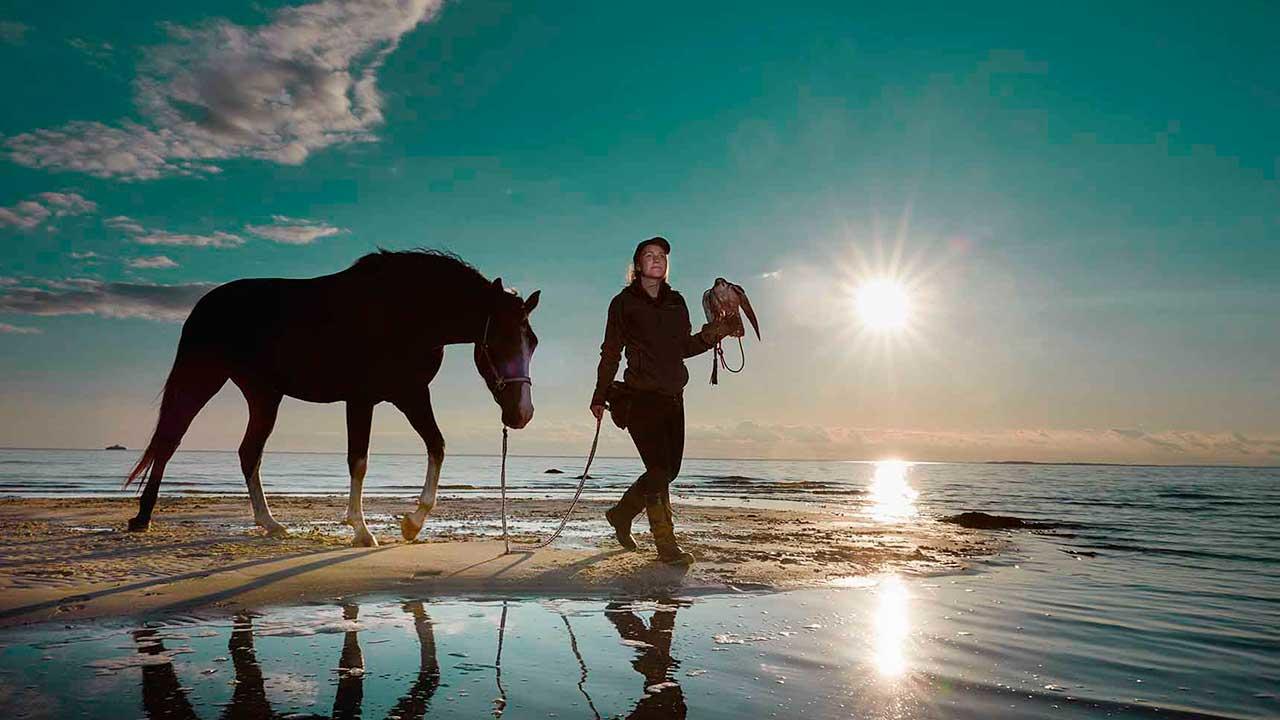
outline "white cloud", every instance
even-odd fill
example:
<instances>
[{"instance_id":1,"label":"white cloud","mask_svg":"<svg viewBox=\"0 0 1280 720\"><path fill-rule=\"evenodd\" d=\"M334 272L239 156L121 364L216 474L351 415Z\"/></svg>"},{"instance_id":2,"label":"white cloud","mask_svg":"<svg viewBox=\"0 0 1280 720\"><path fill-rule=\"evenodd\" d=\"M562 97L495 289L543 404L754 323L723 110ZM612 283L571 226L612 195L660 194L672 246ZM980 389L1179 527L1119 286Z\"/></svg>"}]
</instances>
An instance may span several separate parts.
<instances>
[{"instance_id":1,"label":"white cloud","mask_svg":"<svg viewBox=\"0 0 1280 720\"><path fill-rule=\"evenodd\" d=\"M0 334L39 334L42 332L39 328L17 326L6 323L0 323Z\"/></svg>"},{"instance_id":2,"label":"white cloud","mask_svg":"<svg viewBox=\"0 0 1280 720\"><path fill-rule=\"evenodd\" d=\"M186 234L163 231L147 231L143 234L139 235L134 238L137 243L152 246L178 246L224 248L234 248L244 244L244 240L236 235L220 231L207 235Z\"/></svg>"},{"instance_id":3,"label":"white cloud","mask_svg":"<svg viewBox=\"0 0 1280 720\"><path fill-rule=\"evenodd\" d=\"M114 48L110 43L90 40L78 37L72 37L67 42L69 46L82 53L88 58L91 64L101 68L106 68L114 53Z\"/></svg>"},{"instance_id":4,"label":"white cloud","mask_svg":"<svg viewBox=\"0 0 1280 720\"><path fill-rule=\"evenodd\" d=\"M40 226L50 219L91 213L97 210L97 204L75 193L43 192L8 207L0 207L0 227L12 227L22 230L31 230Z\"/></svg>"},{"instance_id":5,"label":"white cloud","mask_svg":"<svg viewBox=\"0 0 1280 720\"><path fill-rule=\"evenodd\" d=\"M81 171L96 176L134 180L217 171L216 161L237 157L249 157L299 165L314 151L338 144L374 140L373 129L383 121L381 95L376 84L378 70L403 35L436 12L444 0L326 0L277 10L268 25L249 28L217 18L194 27L169 26L170 43L148 51L135 84L135 102L144 117L141 122L125 121L113 126L94 121L78 121L53 129L41 129L8 138L6 145L14 162L31 167Z\"/></svg>"},{"instance_id":6,"label":"white cloud","mask_svg":"<svg viewBox=\"0 0 1280 720\"><path fill-rule=\"evenodd\" d=\"M303 245L311 243L318 239L335 235L341 233L343 229L320 222L274 215L272 225L249 225L245 227L246 231L258 236L283 244Z\"/></svg>"},{"instance_id":7,"label":"white cloud","mask_svg":"<svg viewBox=\"0 0 1280 720\"><path fill-rule=\"evenodd\" d=\"M169 269L179 267L178 263L166 256L159 256L129 259L126 264L131 268L144 269Z\"/></svg>"},{"instance_id":8,"label":"white cloud","mask_svg":"<svg viewBox=\"0 0 1280 720\"><path fill-rule=\"evenodd\" d=\"M24 285L0 287L0 312L41 316L78 315L88 314L114 318L138 318L168 321L179 321L185 318L196 301L215 285L211 283L194 283L171 285L104 281L76 278L58 281L48 280L33 280Z\"/></svg>"},{"instance_id":9,"label":"white cloud","mask_svg":"<svg viewBox=\"0 0 1280 720\"><path fill-rule=\"evenodd\" d=\"M110 228L129 233L138 234L145 232L143 226L131 218L122 215L112 217L104 220L104 224Z\"/></svg>"}]
</instances>

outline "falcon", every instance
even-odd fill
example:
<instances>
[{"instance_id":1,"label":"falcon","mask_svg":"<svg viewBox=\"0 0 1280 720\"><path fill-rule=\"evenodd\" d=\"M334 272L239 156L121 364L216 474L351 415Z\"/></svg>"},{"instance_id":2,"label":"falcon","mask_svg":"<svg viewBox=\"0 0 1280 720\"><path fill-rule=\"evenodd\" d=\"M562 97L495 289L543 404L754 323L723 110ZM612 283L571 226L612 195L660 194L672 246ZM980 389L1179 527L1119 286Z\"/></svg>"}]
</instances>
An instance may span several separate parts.
<instances>
[{"instance_id":1,"label":"falcon","mask_svg":"<svg viewBox=\"0 0 1280 720\"><path fill-rule=\"evenodd\" d=\"M744 288L718 276L711 288L703 294L702 303L708 322L722 320L729 326L729 335L738 338L741 351L741 338L745 336L745 328L739 310L745 313L759 341L760 335L758 321ZM721 343L717 342L714 351L711 384L718 384L718 367L722 365L730 372L740 372L745 365L745 354L741 366L736 370L729 367L725 360Z\"/></svg>"}]
</instances>

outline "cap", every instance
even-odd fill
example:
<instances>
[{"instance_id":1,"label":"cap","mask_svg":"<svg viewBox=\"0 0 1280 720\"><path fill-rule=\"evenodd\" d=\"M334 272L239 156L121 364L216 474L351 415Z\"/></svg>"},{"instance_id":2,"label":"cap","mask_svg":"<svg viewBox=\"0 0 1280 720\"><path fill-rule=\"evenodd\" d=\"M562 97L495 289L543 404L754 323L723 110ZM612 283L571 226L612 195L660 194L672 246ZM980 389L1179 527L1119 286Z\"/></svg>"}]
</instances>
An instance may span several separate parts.
<instances>
[{"instance_id":1,"label":"cap","mask_svg":"<svg viewBox=\"0 0 1280 720\"><path fill-rule=\"evenodd\" d=\"M633 263L638 261L644 247L651 244L655 244L661 247L666 254L671 254L671 247L669 242L664 237L656 236L640 242L637 246L633 255Z\"/></svg>"}]
</instances>

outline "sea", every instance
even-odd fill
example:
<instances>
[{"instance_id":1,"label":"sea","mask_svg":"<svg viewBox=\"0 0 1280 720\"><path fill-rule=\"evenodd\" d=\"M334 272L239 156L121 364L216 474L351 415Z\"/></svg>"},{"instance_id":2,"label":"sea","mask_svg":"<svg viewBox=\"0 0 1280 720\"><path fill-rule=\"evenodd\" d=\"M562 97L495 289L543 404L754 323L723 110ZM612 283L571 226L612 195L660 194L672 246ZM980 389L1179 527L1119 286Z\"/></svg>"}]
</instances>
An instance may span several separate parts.
<instances>
[{"instance_id":1,"label":"sea","mask_svg":"<svg viewBox=\"0 0 1280 720\"><path fill-rule=\"evenodd\" d=\"M925 522L971 510L1042 524L1035 530L998 531L1012 540L1006 551L946 575L881 574L822 589L640 597L446 596L375 595L307 605L270 607L232 617L177 616L0 630L0 697L7 716L111 718L463 717L662 718L814 717L819 718L1280 718L1280 468L719 460L687 459L674 488L676 501L735 506L836 507L887 523ZM137 454L129 451L0 450L0 495L32 497L131 496L120 484ZM347 484L343 454L270 453L263 464L267 495L344 494ZM168 466L163 495L245 494L235 452L180 452ZM508 491L519 497L572 497L583 458L509 457ZM500 457L452 455L444 465L440 497L497 497ZM382 455L371 458L366 494L412 497L421 489L425 455ZM614 498L641 468L635 458L596 458L584 496Z\"/></svg>"}]
</instances>

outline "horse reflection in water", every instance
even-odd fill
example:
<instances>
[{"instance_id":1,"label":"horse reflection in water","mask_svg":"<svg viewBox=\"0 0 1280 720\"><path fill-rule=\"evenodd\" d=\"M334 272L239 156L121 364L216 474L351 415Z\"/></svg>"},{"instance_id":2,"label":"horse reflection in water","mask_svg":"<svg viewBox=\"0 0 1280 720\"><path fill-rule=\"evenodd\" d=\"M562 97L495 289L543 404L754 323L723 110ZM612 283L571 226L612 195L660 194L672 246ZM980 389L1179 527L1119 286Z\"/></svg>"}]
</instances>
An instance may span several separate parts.
<instances>
[{"instance_id":1,"label":"horse reflection in water","mask_svg":"<svg viewBox=\"0 0 1280 720\"><path fill-rule=\"evenodd\" d=\"M272 720L285 717L303 720L322 718L360 718L363 698L364 659L357 631L346 631L339 663L339 679L332 713L327 716L315 714L280 713L273 710L267 697L264 679L255 651L251 615L238 614L229 643L229 652L235 669L235 683L232 698L220 717L224 720ZM423 719L440 682L440 672L431 620L420 600L404 603L403 609L413 617L420 648L420 665L418 674L409 690L388 713L388 718ZM199 718L176 674L171 662L142 667L144 711L150 720L195 720ZM155 629L141 629L133 633L140 653L154 655L165 654L163 643ZM343 619L354 622L358 616L358 606L347 605L343 607Z\"/></svg>"},{"instance_id":2,"label":"horse reflection in water","mask_svg":"<svg viewBox=\"0 0 1280 720\"><path fill-rule=\"evenodd\" d=\"M240 612L235 619L228 647L235 674L233 695L220 716L222 720L344 719L361 717L364 695L364 658L357 629L346 630L338 667L338 680L333 709L329 715L278 712L271 707L267 687L255 650L252 615ZM682 689L674 677L680 663L670 655L677 610L689 602L662 598L648 623L632 610L632 603L612 602L604 612L621 637L636 649L632 667L645 678L639 699L627 718L635 719L686 718L687 710ZM147 628L132 632L140 655L163 656L163 661L141 666L143 707L148 720L196 720L200 717L170 661L159 630ZM408 601L401 608L413 618L420 649L419 671L410 688L387 713L387 717L405 720L424 718L442 679L432 622L421 601ZM578 686L595 718L601 717L586 689L588 669L566 615L562 615L581 674ZM502 683L502 636L507 620L504 606L494 667L501 701L495 701L494 717L502 717L506 707L506 691ZM358 605L343 605L343 619L353 623L359 618Z\"/></svg>"},{"instance_id":3,"label":"horse reflection in water","mask_svg":"<svg viewBox=\"0 0 1280 720\"><path fill-rule=\"evenodd\" d=\"M635 646L637 654L631 665L645 678L643 695L627 718L639 720L663 718L686 718L687 712L682 689L673 676L681 663L670 655L677 609L688 605L687 601L662 599L657 601L660 608L653 614L648 627L640 616L628 609L629 603L610 603L606 609L606 616L614 625L622 639L643 644Z\"/></svg>"}]
</instances>

